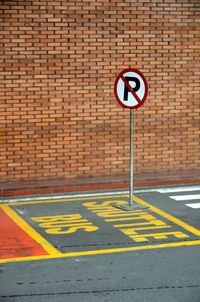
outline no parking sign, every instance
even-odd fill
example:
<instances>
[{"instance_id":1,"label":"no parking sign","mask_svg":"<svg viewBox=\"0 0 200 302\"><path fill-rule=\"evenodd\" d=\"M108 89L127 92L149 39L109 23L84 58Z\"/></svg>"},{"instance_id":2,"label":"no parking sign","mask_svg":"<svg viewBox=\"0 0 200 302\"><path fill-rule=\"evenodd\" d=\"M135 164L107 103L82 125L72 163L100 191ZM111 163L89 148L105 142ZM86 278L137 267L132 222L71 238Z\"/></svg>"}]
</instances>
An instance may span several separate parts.
<instances>
[{"instance_id":1,"label":"no parking sign","mask_svg":"<svg viewBox=\"0 0 200 302\"><path fill-rule=\"evenodd\" d=\"M137 205L139 204L134 205L133 202L133 109L139 108L145 101L147 97L148 91L148 87L147 82L143 74L139 70L135 69L126 69L121 71L115 80L114 89L115 96L118 102L122 107L131 109L130 112L130 188L129 201L129 205L115 206L126 211L143 208L145 206Z\"/></svg>"},{"instance_id":2,"label":"no parking sign","mask_svg":"<svg viewBox=\"0 0 200 302\"><path fill-rule=\"evenodd\" d=\"M115 81L114 90L115 96L118 102L121 106L125 108L136 109L140 107L145 101L148 93L148 87L147 82L144 76L139 70L135 69L126 69L121 72L120 72Z\"/></svg>"}]
</instances>

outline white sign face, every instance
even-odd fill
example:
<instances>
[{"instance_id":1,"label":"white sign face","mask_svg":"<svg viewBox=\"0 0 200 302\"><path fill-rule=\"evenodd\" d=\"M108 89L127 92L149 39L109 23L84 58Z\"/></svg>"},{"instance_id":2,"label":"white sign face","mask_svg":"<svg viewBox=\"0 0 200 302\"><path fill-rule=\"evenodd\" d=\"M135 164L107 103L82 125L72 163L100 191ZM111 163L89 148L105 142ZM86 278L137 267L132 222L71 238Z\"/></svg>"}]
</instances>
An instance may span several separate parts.
<instances>
[{"instance_id":1,"label":"white sign face","mask_svg":"<svg viewBox=\"0 0 200 302\"><path fill-rule=\"evenodd\" d=\"M135 109L140 107L144 102L147 96L148 90L148 88L147 83L145 78L141 72L135 69L125 69L120 73L116 79L115 83L115 87L114 89L116 98L119 103L122 107Z\"/></svg>"}]
</instances>

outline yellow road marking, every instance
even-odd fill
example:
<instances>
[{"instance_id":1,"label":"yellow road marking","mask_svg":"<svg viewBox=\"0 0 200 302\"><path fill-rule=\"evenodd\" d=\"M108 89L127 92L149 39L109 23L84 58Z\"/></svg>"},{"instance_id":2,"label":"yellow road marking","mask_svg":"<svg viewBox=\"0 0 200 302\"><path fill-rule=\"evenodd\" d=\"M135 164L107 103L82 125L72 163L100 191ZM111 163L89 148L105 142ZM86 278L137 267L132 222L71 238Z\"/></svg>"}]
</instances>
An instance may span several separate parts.
<instances>
[{"instance_id":1,"label":"yellow road marking","mask_svg":"<svg viewBox=\"0 0 200 302\"><path fill-rule=\"evenodd\" d=\"M133 220L144 219L149 221L152 220L156 220L154 219L156 218L151 215L147 213L145 213L138 217L137 215L137 217L133 217L119 218L105 219L105 221L120 221Z\"/></svg>"},{"instance_id":2,"label":"yellow road marking","mask_svg":"<svg viewBox=\"0 0 200 302\"><path fill-rule=\"evenodd\" d=\"M1 205L1 207L6 214L25 232L32 238L41 245L46 252L51 255L63 255L55 248L45 239L39 234L27 223L13 210L7 205Z\"/></svg>"},{"instance_id":3,"label":"yellow road marking","mask_svg":"<svg viewBox=\"0 0 200 302\"><path fill-rule=\"evenodd\" d=\"M134 195L134 200L135 202L146 206L152 211L167 219L184 228L196 235L199 236L200 236L200 230L197 229L191 226L190 226L177 218L174 217L169 214L168 214L163 211L135 196ZM49 203L64 202L68 202L75 201L100 199L115 198L119 198L119 195L110 195L112 196L106 196L90 197L78 198L60 199L52 200L38 201L20 202L16 202L6 203L3 205L23 205L34 204ZM127 195L120 195L120 198L127 197L129 196Z\"/></svg>"},{"instance_id":4,"label":"yellow road marking","mask_svg":"<svg viewBox=\"0 0 200 302\"><path fill-rule=\"evenodd\" d=\"M6 259L1 259L0 263L4 263L16 261L26 261L46 259L50 259L81 256L102 254L107 253L114 253L144 250L160 248L185 246L198 245L200 244L200 240L187 241L170 243L159 244L151 245L137 246L124 248L120 248L99 250L66 253L62 253L57 250L33 229L19 216L8 206L13 205L19 205L38 204L45 203L66 202L88 200L114 198L119 198L118 194L117 196L106 196L90 197L82 198L62 199L39 201L21 202L9 203L0 205L7 214L27 233L41 245L50 255L16 258ZM193 234L194 234L200 237L200 230L197 229L180 220L150 204L137 197L134 196L134 201L138 203L146 206L152 211L163 217ZM129 220L128 216L127 218L118 219L121 220ZM120 197L128 197L128 195L121 195ZM107 220L104 221L110 221L113 219Z\"/></svg>"},{"instance_id":5,"label":"yellow road marking","mask_svg":"<svg viewBox=\"0 0 200 302\"><path fill-rule=\"evenodd\" d=\"M168 228L172 228L173 227L168 225L165 225L161 226L155 226L141 227L137 228L137 227L131 229L137 231L139 230L143 230L156 229ZM122 228L121 232L123 230Z\"/></svg>"},{"instance_id":6,"label":"yellow road marking","mask_svg":"<svg viewBox=\"0 0 200 302\"><path fill-rule=\"evenodd\" d=\"M134 195L134 200L138 203L145 206L149 207L150 210L165 218L170 221L171 221L175 224L178 225L187 230L191 233L196 234L194 235L200 236L200 230L197 229L191 226L186 223L185 223L177 218L168 214L162 210L158 209L157 207L153 206L139 198L135 196Z\"/></svg>"},{"instance_id":7,"label":"yellow road marking","mask_svg":"<svg viewBox=\"0 0 200 302\"><path fill-rule=\"evenodd\" d=\"M20 202L16 202L4 203L4 205L23 205L34 204L49 203L64 202L79 201L83 200L83 201L87 200L102 199L115 198L119 198L119 195L113 195L111 196L102 196L92 197L74 198L64 199L46 200L36 201ZM120 195L120 198L127 197L129 196L127 195ZM126 203L125 201L124 203Z\"/></svg>"},{"instance_id":8,"label":"yellow road marking","mask_svg":"<svg viewBox=\"0 0 200 302\"><path fill-rule=\"evenodd\" d=\"M173 243L169 243L152 245L138 246L134 247L120 248L111 249L97 250L80 252L76 252L51 255L37 256L20 258L2 259L1 258L0 263L6 263L16 261L16 262L25 261L29 261L47 259L54 259L59 258L74 257L92 255L111 253L128 252L134 251L145 250L160 248L173 247L187 246L194 245L198 245L200 244L200 240L196 240L194 241L189 241Z\"/></svg>"}]
</instances>

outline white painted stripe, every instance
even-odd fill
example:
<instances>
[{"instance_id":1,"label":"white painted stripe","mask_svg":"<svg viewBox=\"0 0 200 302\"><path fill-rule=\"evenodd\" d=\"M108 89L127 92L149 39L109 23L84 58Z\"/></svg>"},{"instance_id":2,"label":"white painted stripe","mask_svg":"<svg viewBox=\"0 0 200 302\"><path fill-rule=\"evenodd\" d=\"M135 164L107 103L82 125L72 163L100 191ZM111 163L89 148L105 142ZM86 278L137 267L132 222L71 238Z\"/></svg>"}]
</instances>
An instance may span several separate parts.
<instances>
[{"instance_id":1,"label":"white painted stripe","mask_svg":"<svg viewBox=\"0 0 200 302\"><path fill-rule=\"evenodd\" d=\"M195 194L191 195L185 195L171 196L169 197L171 198L178 201L193 200L195 200L200 199L200 194Z\"/></svg>"},{"instance_id":2,"label":"white painted stripe","mask_svg":"<svg viewBox=\"0 0 200 302\"><path fill-rule=\"evenodd\" d=\"M185 187L173 187L163 188L157 189L157 192L164 193L170 193L183 192L187 192L200 191L200 186L187 186Z\"/></svg>"},{"instance_id":3,"label":"white painted stripe","mask_svg":"<svg viewBox=\"0 0 200 302\"><path fill-rule=\"evenodd\" d=\"M196 209L199 209L200 207L200 203L192 203L190 204L186 204L186 206Z\"/></svg>"}]
</instances>

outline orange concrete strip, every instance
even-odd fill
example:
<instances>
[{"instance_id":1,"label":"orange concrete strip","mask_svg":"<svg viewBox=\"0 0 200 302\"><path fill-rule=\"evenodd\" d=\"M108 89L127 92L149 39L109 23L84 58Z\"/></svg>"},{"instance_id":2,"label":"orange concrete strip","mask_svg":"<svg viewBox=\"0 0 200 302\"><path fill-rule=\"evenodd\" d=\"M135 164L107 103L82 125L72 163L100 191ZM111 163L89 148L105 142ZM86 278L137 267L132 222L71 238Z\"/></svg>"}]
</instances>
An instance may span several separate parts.
<instances>
[{"instance_id":1,"label":"orange concrete strip","mask_svg":"<svg viewBox=\"0 0 200 302\"><path fill-rule=\"evenodd\" d=\"M1 207L0 208L0 259L19 258L24 257L48 255L48 252L44 250L42 246L37 242L34 240L23 230L7 215Z\"/></svg>"}]
</instances>

